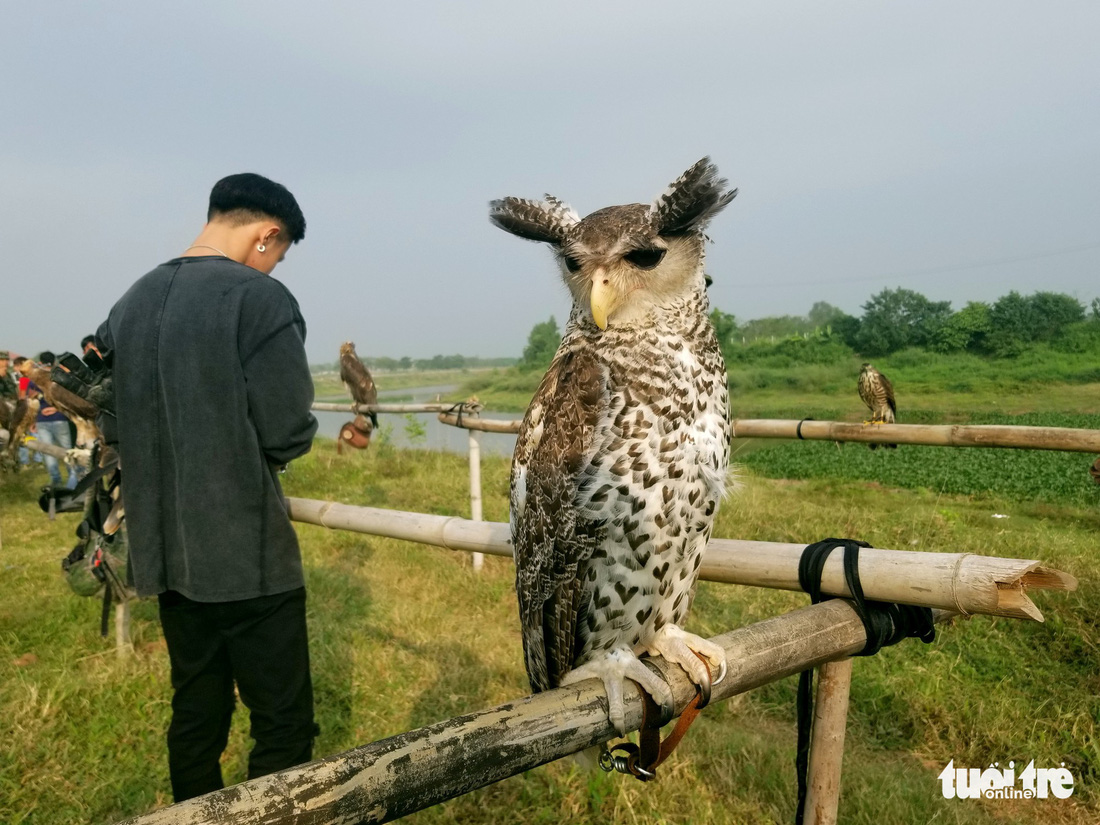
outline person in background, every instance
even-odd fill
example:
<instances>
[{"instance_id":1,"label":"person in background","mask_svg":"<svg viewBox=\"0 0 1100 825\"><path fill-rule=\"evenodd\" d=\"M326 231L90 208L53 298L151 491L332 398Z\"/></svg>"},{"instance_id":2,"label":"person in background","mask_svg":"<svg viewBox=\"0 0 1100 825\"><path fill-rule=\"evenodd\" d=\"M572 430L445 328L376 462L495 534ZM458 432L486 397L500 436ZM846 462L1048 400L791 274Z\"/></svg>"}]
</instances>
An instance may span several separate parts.
<instances>
[{"instance_id":1,"label":"person in background","mask_svg":"<svg viewBox=\"0 0 1100 825\"><path fill-rule=\"evenodd\" d=\"M86 335L81 341L81 348L82 354L86 354L90 349L94 348L95 336L93 335Z\"/></svg>"},{"instance_id":2,"label":"person in background","mask_svg":"<svg viewBox=\"0 0 1100 825\"><path fill-rule=\"evenodd\" d=\"M9 402L13 405L19 399L18 386L14 377L11 373L10 362L10 353L6 350L0 350L0 402Z\"/></svg>"},{"instance_id":3,"label":"person in background","mask_svg":"<svg viewBox=\"0 0 1100 825\"><path fill-rule=\"evenodd\" d=\"M26 398L29 392L33 392L33 397L38 397L40 393L27 375L33 365L31 360L22 356L18 356L12 362L15 374L18 378L18 399ZM31 460L29 449L21 444L18 451L19 464L24 467L28 466ZM38 463L44 463L44 454L35 451L34 460ZM35 434L36 428L33 424L30 430L31 435Z\"/></svg>"},{"instance_id":4,"label":"person in background","mask_svg":"<svg viewBox=\"0 0 1100 825\"><path fill-rule=\"evenodd\" d=\"M169 770L174 798L179 801L224 787L219 758L226 745L234 706L234 682L249 712L254 746L247 761L249 779L310 761L316 732L305 613L306 598L299 546L287 513L278 473L287 463L309 451L318 424L310 411L314 389L304 349L305 324L291 291L270 276L291 245L304 237L305 219L288 189L257 174L240 174L219 180L211 192L206 225L190 247L139 279L114 306L96 334L96 347L111 358L117 417L97 419L107 444L118 443L133 577L139 596L158 595L161 622L171 664L172 718L167 735Z\"/></svg>"},{"instance_id":5,"label":"person in background","mask_svg":"<svg viewBox=\"0 0 1100 825\"><path fill-rule=\"evenodd\" d=\"M73 445L69 419L54 406L45 404L40 408L35 425L35 431L38 439L43 443L69 450ZM21 359L16 367L26 380L24 395L42 396L41 389L27 377L34 363L28 359ZM56 487L62 486L62 480L59 461L54 455L42 454L46 469L52 485ZM64 486L70 490L75 488L80 477L75 467L67 467L67 478ZM45 351L39 355L39 363L47 367L52 366L54 359L53 352Z\"/></svg>"}]
</instances>

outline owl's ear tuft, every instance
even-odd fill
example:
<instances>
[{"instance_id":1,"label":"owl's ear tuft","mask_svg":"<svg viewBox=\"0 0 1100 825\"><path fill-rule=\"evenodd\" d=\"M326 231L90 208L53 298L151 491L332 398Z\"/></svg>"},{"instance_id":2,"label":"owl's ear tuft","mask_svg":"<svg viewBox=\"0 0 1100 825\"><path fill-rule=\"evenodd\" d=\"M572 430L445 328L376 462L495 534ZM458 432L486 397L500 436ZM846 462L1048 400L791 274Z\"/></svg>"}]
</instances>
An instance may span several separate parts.
<instances>
[{"instance_id":1,"label":"owl's ear tuft","mask_svg":"<svg viewBox=\"0 0 1100 825\"><path fill-rule=\"evenodd\" d=\"M510 197L490 202L490 220L497 226L513 234L526 239L558 245L565 241L569 228L580 220L574 209L548 194L543 202Z\"/></svg>"},{"instance_id":2,"label":"owl's ear tuft","mask_svg":"<svg viewBox=\"0 0 1100 825\"><path fill-rule=\"evenodd\" d=\"M653 224L659 235L675 235L702 230L711 219L735 198L737 189L727 190L728 180L718 177L718 170L708 157L704 157L673 182L650 206Z\"/></svg>"}]
</instances>

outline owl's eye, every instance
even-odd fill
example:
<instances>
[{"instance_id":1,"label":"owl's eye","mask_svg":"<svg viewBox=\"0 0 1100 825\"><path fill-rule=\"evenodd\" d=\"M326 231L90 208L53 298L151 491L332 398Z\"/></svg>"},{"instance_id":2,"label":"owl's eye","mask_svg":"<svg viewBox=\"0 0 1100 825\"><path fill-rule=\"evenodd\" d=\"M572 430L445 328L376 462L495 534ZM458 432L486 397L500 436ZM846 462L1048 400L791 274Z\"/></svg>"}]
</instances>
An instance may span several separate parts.
<instances>
[{"instance_id":1,"label":"owl's eye","mask_svg":"<svg viewBox=\"0 0 1100 825\"><path fill-rule=\"evenodd\" d=\"M563 258L565 265L569 272L574 273L578 271L581 267L580 261L569 255L564 255Z\"/></svg>"},{"instance_id":2,"label":"owl's eye","mask_svg":"<svg viewBox=\"0 0 1100 825\"><path fill-rule=\"evenodd\" d=\"M623 258L636 267L645 270L653 269L660 263L665 254L665 250L659 249L638 249L627 253Z\"/></svg>"}]
</instances>

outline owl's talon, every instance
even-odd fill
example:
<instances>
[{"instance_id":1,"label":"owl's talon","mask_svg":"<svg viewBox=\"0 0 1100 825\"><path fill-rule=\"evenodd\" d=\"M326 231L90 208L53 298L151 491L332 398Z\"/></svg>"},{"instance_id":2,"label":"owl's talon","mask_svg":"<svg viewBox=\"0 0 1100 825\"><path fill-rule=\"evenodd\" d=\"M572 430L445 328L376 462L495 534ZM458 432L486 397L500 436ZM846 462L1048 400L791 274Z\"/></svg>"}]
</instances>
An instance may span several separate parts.
<instances>
[{"instance_id":1,"label":"owl's talon","mask_svg":"<svg viewBox=\"0 0 1100 825\"><path fill-rule=\"evenodd\" d=\"M634 681L643 690L652 697L661 709L663 718L671 719L674 714L674 699L667 683L659 673L643 664L633 652L625 648L610 650L601 658L589 662L569 672L562 681L562 686L597 677L603 682L608 702L608 719L620 736L625 736L627 732L623 694L623 685L626 680Z\"/></svg>"},{"instance_id":2,"label":"owl's talon","mask_svg":"<svg viewBox=\"0 0 1100 825\"><path fill-rule=\"evenodd\" d=\"M696 684L697 693L699 697L696 705L697 709L701 710L707 706L711 699L711 693L712 685L708 671L707 676L702 682Z\"/></svg>"},{"instance_id":3,"label":"owl's talon","mask_svg":"<svg viewBox=\"0 0 1100 825\"><path fill-rule=\"evenodd\" d=\"M721 683L726 677L728 669L727 662L723 656L719 671L719 675L717 679L712 680L711 685L713 686Z\"/></svg>"}]
</instances>

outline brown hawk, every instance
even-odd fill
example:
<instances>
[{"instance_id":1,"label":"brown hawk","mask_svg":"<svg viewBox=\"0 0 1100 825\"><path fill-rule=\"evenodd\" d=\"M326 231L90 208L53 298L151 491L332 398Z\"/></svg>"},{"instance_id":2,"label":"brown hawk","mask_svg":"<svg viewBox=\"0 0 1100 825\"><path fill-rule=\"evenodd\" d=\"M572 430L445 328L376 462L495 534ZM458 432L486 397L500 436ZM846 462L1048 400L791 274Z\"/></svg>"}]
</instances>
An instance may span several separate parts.
<instances>
[{"instance_id":1,"label":"brown hawk","mask_svg":"<svg viewBox=\"0 0 1100 825\"><path fill-rule=\"evenodd\" d=\"M632 679L666 708L673 702L667 684L637 658L642 654L660 655L677 664L709 695L709 674L694 650L725 675L723 648L681 629L693 600L698 570L726 484L730 434L727 381L723 359L709 318L704 273L704 226L736 195L706 157L681 176L652 203L607 207L583 218L553 196L541 201L508 198L491 203L491 221L508 232L552 245L574 302L563 340L526 413L515 448L511 479L511 528L526 669L535 692L597 676L606 686L611 724L624 733L623 682Z\"/></svg>"},{"instance_id":2,"label":"brown hawk","mask_svg":"<svg viewBox=\"0 0 1100 825\"><path fill-rule=\"evenodd\" d=\"M895 423L896 411L896 404L892 385L886 377L869 363L864 363L861 367L861 371L858 381L858 390L860 397L872 413L871 421L864 423L875 424L890 424ZM898 444L885 444L886 448L896 448ZM877 444L868 444L872 450L877 448Z\"/></svg>"},{"instance_id":3,"label":"brown hawk","mask_svg":"<svg viewBox=\"0 0 1100 825\"><path fill-rule=\"evenodd\" d=\"M19 447L23 446L23 440L27 433L35 424L40 407L40 400L36 397L26 397L18 400L10 416L9 437L7 448L9 459L17 466L16 459Z\"/></svg>"},{"instance_id":4,"label":"brown hawk","mask_svg":"<svg viewBox=\"0 0 1100 825\"><path fill-rule=\"evenodd\" d=\"M346 341L340 347L340 378L356 404L377 404L377 389L370 372L356 354L354 342ZM366 448L369 444L372 432L378 425L377 412L371 411L365 416L360 414L352 421L342 426L337 444L337 451L341 451L344 444L360 449Z\"/></svg>"}]
</instances>

